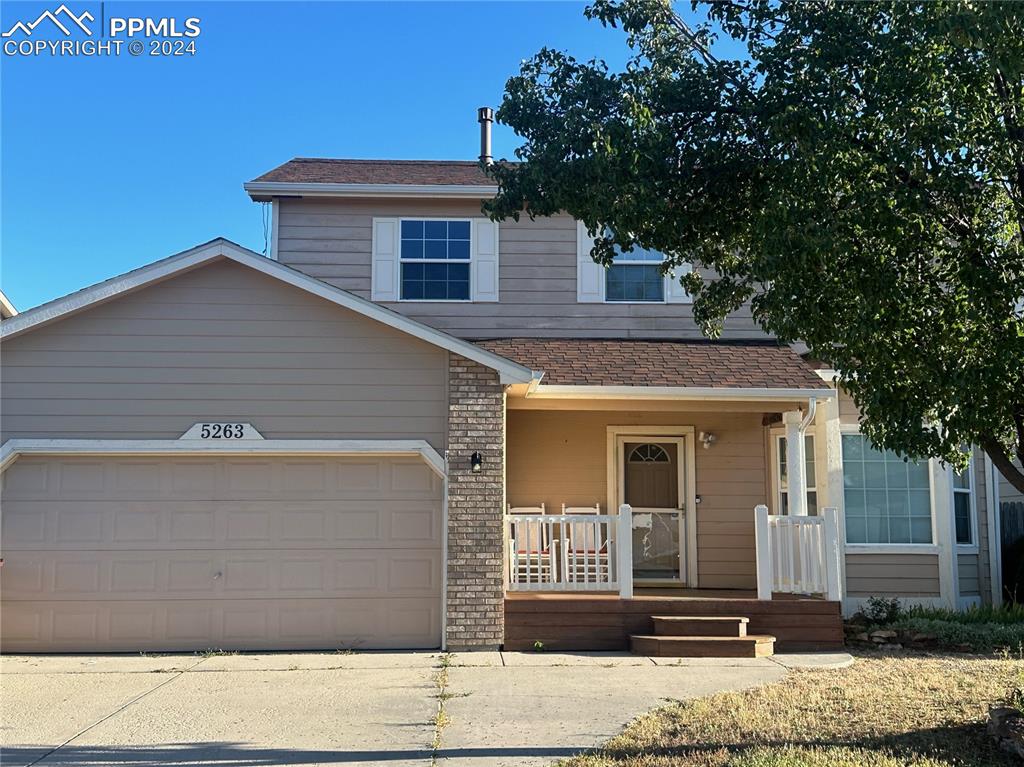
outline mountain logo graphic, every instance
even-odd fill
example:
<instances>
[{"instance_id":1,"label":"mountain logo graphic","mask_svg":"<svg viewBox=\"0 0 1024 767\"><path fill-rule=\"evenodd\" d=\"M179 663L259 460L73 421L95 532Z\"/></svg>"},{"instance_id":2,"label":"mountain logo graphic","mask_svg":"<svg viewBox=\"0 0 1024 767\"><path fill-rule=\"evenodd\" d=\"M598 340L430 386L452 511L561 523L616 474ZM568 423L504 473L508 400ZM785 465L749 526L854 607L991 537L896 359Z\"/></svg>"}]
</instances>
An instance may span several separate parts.
<instances>
[{"instance_id":1,"label":"mountain logo graphic","mask_svg":"<svg viewBox=\"0 0 1024 767\"><path fill-rule=\"evenodd\" d=\"M73 31L69 28L72 22L87 35L92 36L92 31L83 21L94 22L95 18L88 10L77 16L71 12L65 4L61 4L55 11L46 10L33 21L28 23L21 21L16 22L8 31L1 33L3 38L13 37L19 31L26 36L31 36L35 30L44 20L48 20L63 32L64 36L71 36ZM61 23L63 18L65 23Z\"/></svg>"}]
</instances>

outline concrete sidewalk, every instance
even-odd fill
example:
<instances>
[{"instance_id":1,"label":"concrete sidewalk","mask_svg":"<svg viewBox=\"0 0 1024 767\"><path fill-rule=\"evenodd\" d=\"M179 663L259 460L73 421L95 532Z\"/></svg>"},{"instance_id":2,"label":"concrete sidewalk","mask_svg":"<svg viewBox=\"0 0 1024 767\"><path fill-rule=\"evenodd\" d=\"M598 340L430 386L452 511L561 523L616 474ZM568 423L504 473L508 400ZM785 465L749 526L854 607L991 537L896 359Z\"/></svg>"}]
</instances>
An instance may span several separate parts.
<instances>
[{"instance_id":1,"label":"concrete sidewalk","mask_svg":"<svg viewBox=\"0 0 1024 767\"><path fill-rule=\"evenodd\" d=\"M633 718L665 702L754 686L782 679L786 658L701 660L651 659L624 654L390 653L237 655L97 656L8 656L0 660L3 765L215 764L219 767L259 765L429 765L434 761L454 767L544 764L600 745ZM804 657L789 663L844 663L849 657Z\"/></svg>"}]
</instances>

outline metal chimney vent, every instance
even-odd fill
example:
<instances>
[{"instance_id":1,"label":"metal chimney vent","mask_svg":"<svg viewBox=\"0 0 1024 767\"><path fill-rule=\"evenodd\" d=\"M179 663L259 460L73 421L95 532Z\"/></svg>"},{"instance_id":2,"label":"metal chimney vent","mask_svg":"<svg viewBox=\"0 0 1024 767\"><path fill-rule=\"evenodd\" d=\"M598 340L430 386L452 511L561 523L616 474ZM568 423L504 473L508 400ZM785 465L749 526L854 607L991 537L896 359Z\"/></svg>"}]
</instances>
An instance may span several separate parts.
<instances>
[{"instance_id":1,"label":"metal chimney vent","mask_svg":"<svg viewBox=\"0 0 1024 767\"><path fill-rule=\"evenodd\" d=\"M479 158L480 162L488 165L493 164L491 141L491 129L494 118L494 111L489 107L480 107L478 110L478 121L480 124L480 154Z\"/></svg>"}]
</instances>

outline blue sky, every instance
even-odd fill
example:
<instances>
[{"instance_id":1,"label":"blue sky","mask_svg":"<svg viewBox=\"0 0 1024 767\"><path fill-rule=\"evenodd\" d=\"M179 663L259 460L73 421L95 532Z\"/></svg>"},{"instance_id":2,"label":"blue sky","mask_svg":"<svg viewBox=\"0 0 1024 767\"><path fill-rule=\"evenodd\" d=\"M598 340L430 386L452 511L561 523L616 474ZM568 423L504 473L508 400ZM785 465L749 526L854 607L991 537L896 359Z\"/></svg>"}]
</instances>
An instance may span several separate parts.
<instances>
[{"instance_id":1,"label":"blue sky","mask_svg":"<svg viewBox=\"0 0 1024 767\"><path fill-rule=\"evenodd\" d=\"M3 56L0 65L0 287L22 310L221 235L261 252L264 246L260 207L245 196L242 183L294 156L373 158L473 159L477 153L476 106L499 104L504 83L522 60L548 44L582 57L599 56L616 66L626 58L624 35L583 18L583 3L543 2L358 3L354 2L177 2L105 2L104 16L200 17L202 30L194 58ZM5 31L18 19L29 21L60 3L4 2L0 7L0 25ZM496 126L495 155L510 156L518 140L507 128ZM100 3L67 1L70 10L100 16Z\"/></svg>"}]
</instances>

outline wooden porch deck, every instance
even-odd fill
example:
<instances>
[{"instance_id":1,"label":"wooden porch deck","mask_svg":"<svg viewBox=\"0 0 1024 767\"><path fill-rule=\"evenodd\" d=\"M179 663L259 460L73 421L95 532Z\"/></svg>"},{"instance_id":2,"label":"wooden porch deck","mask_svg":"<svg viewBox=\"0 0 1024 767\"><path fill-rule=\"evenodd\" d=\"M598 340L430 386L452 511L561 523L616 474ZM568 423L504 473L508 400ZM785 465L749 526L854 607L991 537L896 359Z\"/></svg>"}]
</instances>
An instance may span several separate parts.
<instances>
[{"instance_id":1,"label":"wooden porch deck","mask_svg":"<svg viewBox=\"0 0 1024 767\"><path fill-rule=\"evenodd\" d=\"M505 649L513 651L532 650L539 640L547 650L570 651L629 650L631 635L652 633L654 616L732 616L749 618L748 631L752 634L767 634L775 637L778 651L833 650L842 648L844 639L840 603L817 598L777 593L772 600L757 600L754 590L652 589L636 588L633 599L623 599L612 593L547 593L509 592L505 600Z\"/></svg>"}]
</instances>

